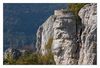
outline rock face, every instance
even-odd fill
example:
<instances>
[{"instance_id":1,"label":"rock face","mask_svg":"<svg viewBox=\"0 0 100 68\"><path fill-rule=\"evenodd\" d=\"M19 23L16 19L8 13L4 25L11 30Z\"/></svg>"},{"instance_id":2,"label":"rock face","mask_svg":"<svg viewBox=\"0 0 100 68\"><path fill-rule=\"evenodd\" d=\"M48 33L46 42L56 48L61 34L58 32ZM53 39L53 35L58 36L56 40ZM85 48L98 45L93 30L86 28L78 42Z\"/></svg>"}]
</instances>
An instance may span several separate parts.
<instances>
[{"instance_id":1,"label":"rock face","mask_svg":"<svg viewBox=\"0 0 100 68\"><path fill-rule=\"evenodd\" d=\"M40 54L44 55L48 53L45 47L48 41L48 39L52 37L53 39L52 47L51 49L54 56L54 61L55 59L56 64L96 64L96 57L97 59L96 55L97 37L97 33L96 31L97 27L96 22L97 24L96 17L97 14L96 9L96 4L87 4L89 5L85 5L79 12L79 15L82 21L79 23L82 23L81 26L79 26L77 25L78 21L77 21L75 16L72 12L68 12L63 10L55 10L54 15L50 16L45 23L42 24L39 28L37 32L37 40L36 44L37 48L37 52L42 53Z\"/></svg>"},{"instance_id":2,"label":"rock face","mask_svg":"<svg viewBox=\"0 0 100 68\"><path fill-rule=\"evenodd\" d=\"M78 51L78 46L76 42L77 39L76 34L76 20L74 15L70 12L69 12L64 15L59 15L57 16L53 26L54 31L53 42L52 49L54 56L54 58L56 62L56 64L77 64L78 57L78 53L77 49Z\"/></svg>"},{"instance_id":3,"label":"rock face","mask_svg":"<svg viewBox=\"0 0 100 68\"><path fill-rule=\"evenodd\" d=\"M97 60L96 57L97 59L96 55L97 56L96 52L97 53L96 51L98 50L96 50L97 46L97 5L95 4L89 4L87 5L86 5L80 10L79 15L82 20L83 27L83 31L81 36L82 46L80 53L79 64L96 64Z\"/></svg>"},{"instance_id":4,"label":"rock face","mask_svg":"<svg viewBox=\"0 0 100 68\"><path fill-rule=\"evenodd\" d=\"M37 38L36 47L38 52L43 54L44 56L47 52L47 51L45 47L47 43L49 38L52 37L53 37L53 27L52 29L55 18L55 16L53 15L49 17L45 23L40 26L37 32Z\"/></svg>"}]
</instances>

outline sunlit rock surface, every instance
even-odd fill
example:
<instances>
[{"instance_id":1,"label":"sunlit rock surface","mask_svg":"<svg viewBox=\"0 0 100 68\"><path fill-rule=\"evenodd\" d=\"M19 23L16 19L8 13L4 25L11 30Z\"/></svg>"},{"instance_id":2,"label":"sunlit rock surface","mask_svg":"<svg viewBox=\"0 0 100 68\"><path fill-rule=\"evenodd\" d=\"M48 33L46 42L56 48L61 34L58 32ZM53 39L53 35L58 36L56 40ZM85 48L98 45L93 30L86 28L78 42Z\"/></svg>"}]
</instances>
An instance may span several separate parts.
<instances>
[{"instance_id":1,"label":"sunlit rock surface","mask_svg":"<svg viewBox=\"0 0 100 68\"><path fill-rule=\"evenodd\" d=\"M82 47L80 53L79 64L96 64L97 60L97 51L96 53L97 49L96 50L97 46L97 5L95 4L87 4L89 5L85 5L79 12L79 15L82 20L83 27L83 31L81 37L82 45L81 43Z\"/></svg>"},{"instance_id":2,"label":"sunlit rock surface","mask_svg":"<svg viewBox=\"0 0 100 68\"><path fill-rule=\"evenodd\" d=\"M80 24L81 22L81 26L78 26L76 23L80 22L76 20L76 16L71 12L66 11L62 9L63 10L56 10L54 11L54 15L50 16L39 28L37 32L37 40L36 44L37 48L37 52L42 53L40 54L44 55L48 53L46 47L45 47L47 44L49 38L52 37L53 39L53 41L51 49L54 56L54 61L55 59L56 64L70 64L68 65L75 64L96 64L96 58L97 60L96 54L97 56L96 52L97 42L97 31L96 33L97 27L97 19L96 21L97 17L97 5L95 4L89 4L85 5L79 12L79 15L81 19Z\"/></svg>"}]
</instances>

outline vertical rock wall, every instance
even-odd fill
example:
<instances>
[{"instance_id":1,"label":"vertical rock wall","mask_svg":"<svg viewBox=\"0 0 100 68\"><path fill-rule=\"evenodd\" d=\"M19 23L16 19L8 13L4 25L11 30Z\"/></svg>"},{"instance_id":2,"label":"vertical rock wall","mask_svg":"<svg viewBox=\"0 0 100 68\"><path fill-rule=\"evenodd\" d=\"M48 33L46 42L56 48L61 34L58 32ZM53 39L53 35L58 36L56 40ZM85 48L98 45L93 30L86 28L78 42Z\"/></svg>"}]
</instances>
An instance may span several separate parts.
<instances>
[{"instance_id":1,"label":"vertical rock wall","mask_svg":"<svg viewBox=\"0 0 100 68\"><path fill-rule=\"evenodd\" d=\"M77 26L76 22L77 23L78 23L75 16L72 12L65 12L65 10L63 14L63 10L56 10L54 14L55 15L50 16L45 23L42 23L44 24L40 26L37 32L37 42L36 44L37 48L38 53L39 51L42 55L46 55L44 54L48 53L45 47L47 43L49 38L52 37L53 37L52 50L53 56L54 54L54 59L57 65L58 64L96 64L96 60L97 56L96 58L97 52L96 53L97 41L97 31L96 33L97 27L97 19L96 21L97 17L97 5L95 4L88 4L86 5L79 11L79 15L82 21L79 23L83 23L82 24L81 26ZM83 29L80 29L81 28ZM81 33L83 34L80 34Z\"/></svg>"},{"instance_id":2,"label":"vertical rock wall","mask_svg":"<svg viewBox=\"0 0 100 68\"><path fill-rule=\"evenodd\" d=\"M52 37L53 37L53 27L52 29L55 18L55 16L53 15L49 17L45 22L45 23L42 24L39 28L37 32L37 40L36 44L37 52L42 53L40 54L45 55L47 52L46 48L45 48L49 38Z\"/></svg>"},{"instance_id":3,"label":"vertical rock wall","mask_svg":"<svg viewBox=\"0 0 100 68\"><path fill-rule=\"evenodd\" d=\"M82 23L84 27L83 26L83 31L81 36L82 46L80 53L79 64L96 64L97 59L96 55L97 56L96 52L97 54L96 50L97 51L96 47L97 49L97 5L95 4L89 4L87 5L86 5L80 10L79 15L82 20Z\"/></svg>"},{"instance_id":4,"label":"vertical rock wall","mask_svg":"<svg viewBox=\"0 0 100 68\"><path fill-rule=\"evenodd\" d=\"M54 31L53 42L52 49L54 56L54 57L56 64L77 64L78 62L78 53L77 49L78 51L78 46L76 42L77 39L76 34L76 20L74 15L70 12L69 12L64 15L59 15L57 16L53 26Z\"/></svg>"}]
</instances>

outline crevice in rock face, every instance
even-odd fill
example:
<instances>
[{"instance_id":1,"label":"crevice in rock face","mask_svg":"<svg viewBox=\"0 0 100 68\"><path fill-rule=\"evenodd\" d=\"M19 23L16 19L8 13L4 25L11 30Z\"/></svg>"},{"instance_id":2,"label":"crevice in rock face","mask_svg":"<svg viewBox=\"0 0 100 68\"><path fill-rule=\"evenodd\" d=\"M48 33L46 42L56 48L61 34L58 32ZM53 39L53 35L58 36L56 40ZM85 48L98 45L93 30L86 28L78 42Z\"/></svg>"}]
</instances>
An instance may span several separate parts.
<instances>
[{"instance_id":1,"label":"crevice in rock face","mask_svg":"<svg viewBox=\"0 0 100 68\"><path fill-rule=\"evenodd\" d=\"M76 60L77 58L77 63L78 65L79 56L81 47L82 47L81 37L82 31L82 26L81 28L82 24L81 20L79 16L76 16L76 43L77 47L76 45L76 51L75 52L77 55Z\"/></svg>"}]
</instances>

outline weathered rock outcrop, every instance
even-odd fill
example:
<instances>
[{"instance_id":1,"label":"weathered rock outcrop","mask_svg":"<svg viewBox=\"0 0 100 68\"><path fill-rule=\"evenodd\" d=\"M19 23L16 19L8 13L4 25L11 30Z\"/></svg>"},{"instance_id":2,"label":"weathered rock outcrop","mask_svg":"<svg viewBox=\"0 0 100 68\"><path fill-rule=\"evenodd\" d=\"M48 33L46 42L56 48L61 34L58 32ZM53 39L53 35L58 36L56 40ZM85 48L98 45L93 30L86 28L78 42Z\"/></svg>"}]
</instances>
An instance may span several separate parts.
<instances>
[{"instance_id":1,"label":"weathered rock outcrop","mask_svg":"<svg viewBox=\"0 0 100 68\"><path fill-rule=\"evenodd\" d=\"M37 32L37 38L36 47L38 52L43 54L44 56L47 52L47 51L45 47L47 43L49 38L52 37L53 37L53 27L52 29L55 18L55 16L53 15L49 17L45 23L40 26Z\"/></svg>"},{"instance_id":2,"label":"weathered rock outcrop","mask_svg":"<svg viewBox=\"0 0 100 68\"><path fill-rule=\"evenodd\" d=\"M12 58L14 60L18 59L21 55L21 54L20 50L18 50L13 48L9 48L5 51L4 56L5 61L6 60Z\"/></svg>"},{"instance_id":3,"label":"weathered rock outcrop","mask_svg":"<svg viewBox=\"0 0 100 68\"><path fill-rule=\"evenodd\" d=\"M47 21L40 26L37 32L37 43L36 41L37 51L39 52L43 55L47 54L48 53L45 47L48 41L48 39L52 37L53 39L52 47L51 49L54 56L54 61L55 59L56 64L96 64L96 57L97 59L96 54L97 56L96 52L97 40L96 41L97 37L97 33L96 31L97 27L96 22L97 24L96 18L97 14L96 9L96 4L87 4L89 5L85 5L79 12L79 15L82 21L79 23L82 23L81 26L78 26L77 23L80 22L76 20L76 16L71 12L66 11L62 10L55 10L54 15L50 16Z\"/></svg>"},{"instance_id":4,"label":"weathered rock outcrop","mask_svg":"<svg viewBox=\"0 0 100 68\"><path fill-rule=\"evenodd\" d=\"M70 12L65 13L67 14L61 15L57 15L56 19L53 26L54 31L53 42L52 49L54 56L54 57L56 64L77 64L78 56L79 52L76 50L78 50L78 46L76 42L77 38L76 33L76 22L75 15L74 15Z\"/></svg>"},{"instance_id":5,"label":"weathered rock outcrop","mask_svg":"<svg viewBox=\"0 0 100 68\"><path fill-rule=\"evenodd\" d=\"M97 54L96 55L97 51L96 53L97 49L96 51L97 45L97 5L95 4L89 4L87 5L86 5L80 10L79 15L82 20L82 25L83 23L82 27L83 26L82 30L83 28L82 36L81 34L82 47L80 53L79 64L96 64L97 60L97 56L96 58Z\"/></svg>"}]
</instances>

